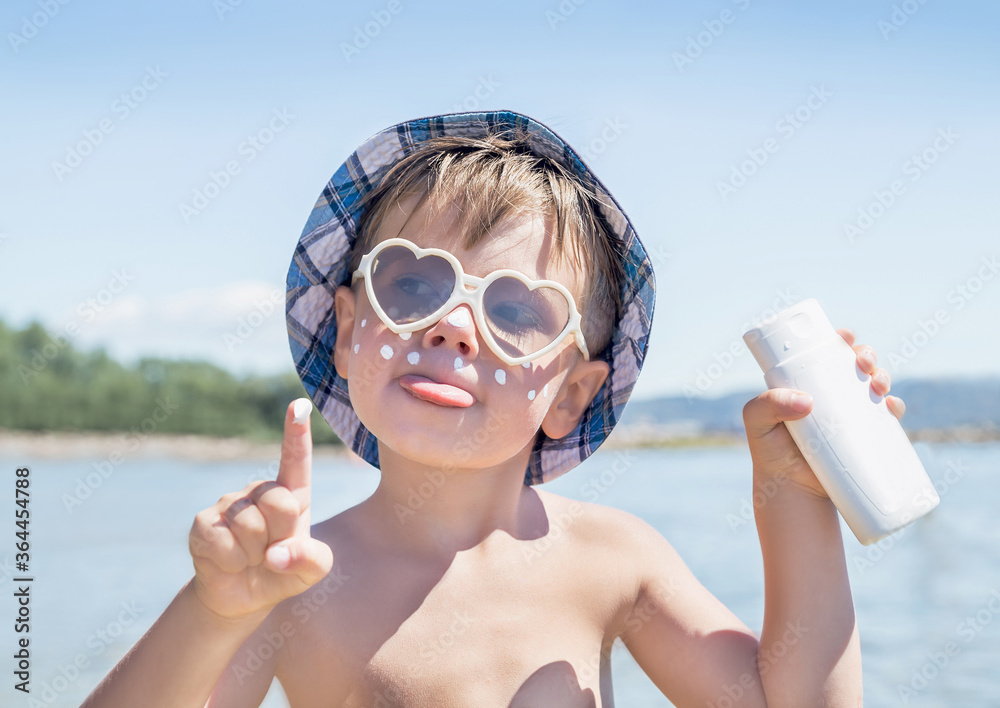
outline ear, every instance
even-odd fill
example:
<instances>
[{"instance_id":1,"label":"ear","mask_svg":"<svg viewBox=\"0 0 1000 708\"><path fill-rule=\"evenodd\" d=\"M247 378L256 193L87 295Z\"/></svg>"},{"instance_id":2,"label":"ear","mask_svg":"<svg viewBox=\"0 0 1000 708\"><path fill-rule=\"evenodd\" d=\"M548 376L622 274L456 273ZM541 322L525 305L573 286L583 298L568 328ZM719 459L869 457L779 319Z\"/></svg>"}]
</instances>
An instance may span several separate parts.
<instances>
[{"instance_id":1,"label":"ear","mask_svg":"<svg viewBox=\"0 0 1000 708\"><path fill-rule=\"evenodd\" d=\"M576 426L609 374L610 368L607 362L601 360L585 361L580 358L565 379L542 423L541 429L549 438L558 439L570 433Z\"/></svg>"},{"instance_id":2,"label":"ear","mask_svg":"<svg viewBox=\"0 0 1000 708\"><path fill-rule=\"evenodd\" d=\"M337 330L334 348L334 362L337 373L344 378L348 378L348 365L350 358L356 306L356 296L353 290L345 285L340 285L335 292L335 300L334 304Z\"/></svg>"}]
</instances>

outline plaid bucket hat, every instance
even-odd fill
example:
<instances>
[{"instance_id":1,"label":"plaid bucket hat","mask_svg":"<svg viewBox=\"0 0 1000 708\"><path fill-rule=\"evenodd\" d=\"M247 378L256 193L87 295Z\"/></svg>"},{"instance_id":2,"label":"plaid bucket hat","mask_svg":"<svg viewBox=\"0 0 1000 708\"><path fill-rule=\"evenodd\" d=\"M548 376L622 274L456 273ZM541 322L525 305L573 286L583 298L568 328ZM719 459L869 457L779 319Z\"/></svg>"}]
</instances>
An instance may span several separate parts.
<instances>
[{"instance_id":1,"label":"plaid bucket hat","mask_svg":"<svg viewBox=\"0 0 1000 708\"><path fill-rule=\"evenodd\" d=\"M459 136L482 137L491 132L517 128L530 130L533 150L562 164L600 197L599 215L620 243L619 253L625 277L618 288L622 306L608 346L590 357L608 362L610 373L575 429L562 439L552 439L539 431L525 474L526 485L548 482L580 464L600 446L619 420L639 374L647 350L654 306L655 284L652 263L625 213L572 147L547 127L524 115L509 111L455 113L416 119L389 127L368 139L339 167L323 190L310 215L294 251L287 278L286 319L292 356L305 390L333 430L350 449L375 467L379 467L377 439L359 420L350 401L347 381L336 373L333 356L336 333L334 294L339 285L350 283L349 263L364 211L360 199L376 187L389 169L423 142L435 136Z\"/></svg>"}]
</instances>

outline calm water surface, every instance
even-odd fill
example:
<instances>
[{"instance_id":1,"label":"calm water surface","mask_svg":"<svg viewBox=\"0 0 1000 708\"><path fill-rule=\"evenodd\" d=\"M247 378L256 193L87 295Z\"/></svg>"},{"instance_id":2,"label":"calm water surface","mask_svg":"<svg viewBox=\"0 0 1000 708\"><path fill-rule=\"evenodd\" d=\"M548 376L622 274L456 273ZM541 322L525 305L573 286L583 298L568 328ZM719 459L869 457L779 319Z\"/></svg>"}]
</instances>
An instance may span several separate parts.
<instances>
[{"instance_id":1,"label":"calm water surface","mask_svg":"<svg viewBox=\"0 0 1000 708\"><path fill-rule=\"evenodd\" d=\"M270 462L200 463L166 459L125 461L78 505L70 500L97 460L58 461L1 459L5 479L14 480L14 467L30 463L32 470L32 697L42 706L76 706L154 621L193 572L185 539L194 513L253 479L267 476ZM998 521L1000 445L919 445L922 458L943 497L941 506L922 521L874 547L862 547L843 526L862 641L866 706L1000 706L1000 612L1000 535ZM762 566L755 528L748 511L750 459L746 448L600 452L570 474L546 486L552 492L620 508L642 517L667 537L702 582L756 632L760 629L763 611ZM375 470L346 460L324 459L314 464L314 519L326 518L367 497L378 482ZM616 703L624 707L670 706L620 645L613 658ZM11 620L0 629L1 706L29 706L28 699L11 690L15 636ZM13 523L8 538L0 542L0 602L8 619L15 615L12 580ZM276 685L263 705L273 707L288 705ZM71 668L76 658L87 666L78 672ZM9 514L14 492L7 492Z\"/></svg>"}]
</instances>

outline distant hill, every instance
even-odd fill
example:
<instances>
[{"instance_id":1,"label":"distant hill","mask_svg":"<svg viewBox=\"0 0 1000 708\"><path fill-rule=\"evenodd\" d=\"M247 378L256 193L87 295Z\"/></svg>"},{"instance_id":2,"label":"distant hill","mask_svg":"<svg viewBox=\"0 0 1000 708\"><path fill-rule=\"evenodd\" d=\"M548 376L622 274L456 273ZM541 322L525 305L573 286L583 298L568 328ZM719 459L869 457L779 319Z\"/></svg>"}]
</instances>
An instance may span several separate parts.
<instances>
[{"instance_id":1,"label":"distant hill","mask_svg":"<svg viewBox=\"0 0 1000 708\"><path fill-rule=\"evenodd\" d=\"M1000 432L1000 378L964 378L960 379L913 379L893 383L890 393L903 399L908 407L901 423L908 432L973 428ZM742 407L764 389L731 394L716 398L704 398L677 396L629 402L621 421L621 427L640 426L653 426L669 433L681 435L696 435L706 433L735 433L743 431Z\"/></svg>"},{"instance_id":2,"label":"distant hill","mask_svg":"<svg viewBox=\"0 0 1000 708\"><path fill-rule=\"evenodd\" d=\"M280 440L286 407L291 400L306 394L289 361L289 371L281 375L237 377L210 362L147 357L128 367L110 358L103 350L80 351L64 336L56 336L35 322L18 331L0 322L0 430L63 432L126 432L136 440L151 432L176 435L192 434L220 437L240 437L262 441ZM312 411L314 440L319 443L335 443L337 439L316 410Z\"/></svg>"}]
</instances>

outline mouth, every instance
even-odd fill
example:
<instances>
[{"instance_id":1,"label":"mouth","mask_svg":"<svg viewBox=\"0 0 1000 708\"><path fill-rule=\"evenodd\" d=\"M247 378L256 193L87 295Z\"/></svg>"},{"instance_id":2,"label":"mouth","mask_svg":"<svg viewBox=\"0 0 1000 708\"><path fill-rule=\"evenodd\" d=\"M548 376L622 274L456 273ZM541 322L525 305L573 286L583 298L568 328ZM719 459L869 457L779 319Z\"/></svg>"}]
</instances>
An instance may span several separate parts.
<instances>
[{"instance_id":1,"label":"mouth","mask_svg":"<svg viewBox=\"0 0 1000 708\"><path fill-rule=\"evenodd\" d=\"M444 407L451 407L466 408L472 406L476 401L475 397L469 392L459 387L448 384L436 382L426 377L413 374L407 374L399 378L399 385L414 397L420 400L428 402Z\"/></svg>"}]
</instances>

